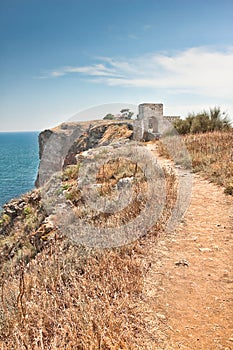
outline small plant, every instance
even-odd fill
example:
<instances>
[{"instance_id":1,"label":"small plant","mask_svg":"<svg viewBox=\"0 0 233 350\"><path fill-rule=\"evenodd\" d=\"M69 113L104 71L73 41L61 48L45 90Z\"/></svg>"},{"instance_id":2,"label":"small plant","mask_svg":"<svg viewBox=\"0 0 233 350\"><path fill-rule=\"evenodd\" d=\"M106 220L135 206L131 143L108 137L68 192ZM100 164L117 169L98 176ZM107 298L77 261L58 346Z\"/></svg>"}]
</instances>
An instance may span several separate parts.
<instances>
[{"instance_id":1,"label":"small plant","mask_svg":"<svg viewBox=\"0 0 233 350\"><path fill-rule=\"evenodd\" d=\"M61 187L57 189L55 193L57 196L61 195L64 191L69 189L71 186L71 185L67 183L67 184L62 185Z\"/></svg>"},{"instance_id":2,"label":"small plant","mask_svg":"<svg viewBox=\"0 0 233 350\"><path fill-rule=\"evenodd\" d=\"M75 164L77 165L70 165L66 167L63 173L62 179L66 181L70 180L74 180L78 178L79 172L80 164Z\"/></svg>"},{"instance_id":3,"label":"small plant","mask_svg":"<svg viewBox=\"0 0 233 350\"><path fill-rule=\"evenodd\" d=\"M30 206L26 206L23 211L23 212L25 216L29 216L32 212L32 208Z\"/></svg>"},{"instance_id":4,"label":"small plant","mask_svg":"<svg viewBox=\"0 0 233 350\"><path fill-rule=\"evenodd\" d=\"M27 216L25 224L27 229L30 231L34 230L37 226L38 224L38 220L37 216L33 213L31 213L31 214Z\"/></svg>"},{"instance_id":5,"label":"small plant","mask_svg":"<svg viewBox=\"0 0 233 350\"><path fill-rule=\"evenodd\" d=\"M38 218L35 212L31 206L29 205L28 205L24 208L23 213L25 216L25 228L30 231L34 230L37 227L38 223Z\"/></svg>"},{"instance_id":6,"label":"small plant","mask_svg":"<svg viewBox=\"0 0 233 350\"><path fill-rule=\"evenodd\" d=\"M64 184L62 187L63 190L68 190L70 187L70 185L68 184Z\"/></svg>"},{"instance_id":7,"label":"small plant","mask_svg":"<svg viewBox=\"0 0 233 350\"><path fill-rule=\"evenodd\" d=\"M224 192L225 193L229 195L233 195L233 184L228 185L225 189Z\"/></svg>"},{"instance_id":8,"label":"small plant","mask_svg":"<svg viewBox=\"0 0 233 350\"><path fill-rule=\"evenodd\" d=\"M66 192L65 196L67 200L71 200L73 202L77 202L81 197L81 196L80 192L78 188L75 187L73 188L68 192Z\"/></svg>"},{"instance_id":9,"label":"small plant","mask_svg":"<svg viewBox=\"0 0 233 350\"><path fill-rule=\"evenodd\" d=\"M2 217L2 219L0 219L0 225L9 224L11 220L10 216L7 214L3 214Z\"/></svg>"}]
</instances>

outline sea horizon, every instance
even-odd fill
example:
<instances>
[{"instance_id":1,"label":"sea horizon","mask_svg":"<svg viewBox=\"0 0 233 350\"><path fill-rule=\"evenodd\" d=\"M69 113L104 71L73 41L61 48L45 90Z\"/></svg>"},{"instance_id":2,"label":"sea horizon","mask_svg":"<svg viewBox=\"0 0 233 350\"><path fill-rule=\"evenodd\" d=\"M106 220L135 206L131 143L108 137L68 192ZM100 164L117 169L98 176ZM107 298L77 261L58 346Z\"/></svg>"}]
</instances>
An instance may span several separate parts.
<instances>
[{"instance_id":1,"label":"sea horizon","mask_svg":"<svg viewBox=\"0 0 233 350\"><path fill-rule=\"evenodd\" d=\"M7 133L39 133L42 131L38 130L33 130L27 131L29 130L22 131L24 130L16 131L12 130L14 131L0 131L0 134Z\"/></svg>"}]
</instances>

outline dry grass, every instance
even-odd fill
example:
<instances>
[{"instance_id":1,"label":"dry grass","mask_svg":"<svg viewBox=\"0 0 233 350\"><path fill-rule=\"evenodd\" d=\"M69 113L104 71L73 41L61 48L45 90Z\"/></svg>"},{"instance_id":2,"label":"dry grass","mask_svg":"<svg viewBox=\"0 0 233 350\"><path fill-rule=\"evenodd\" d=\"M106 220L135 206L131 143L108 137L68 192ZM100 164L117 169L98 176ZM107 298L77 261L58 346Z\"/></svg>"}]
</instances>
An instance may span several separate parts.
<instances>
[{"instance_id":1,"label":"dry grass","mask_svg":"<svg viewBox=\"0 0 233 350\"><path fill-rule=\"evenodd\" d=\"M127 159L119 157L118 159L109 161L100 167L96 176L97 191L98 195L102 198L114 199L117 192L117 185L120 180L128 179L132 181L132 186L131 201L125 208L116 210L113 213L103 212L90 207L78 186L78 171L75 177L73 175L75 168L80 167L77 165L72 165L67 167L64 172L61 190L57 191L57 195L64 196L66 200L70 200L73 205L73 209L76 217L81 218L85 218L86 222L97 227L118 227L137 217L144 208L147 198L147 183L143 171L138 167L136 163L131 162Z\"/></svg>"},{"instance_id":2,"label":"dry grass","mask_svg":"<svg viewBox=\"0 0 233 350\"><path fill-rule=\"evenodd\" d=\"M14 349L19 350L54 349L104 350L151 349L151 345L159 335L155 334L157 325L151 325L151 316L155 311L150 309L148 301L144 293L144 282L148 267L144 257L148 250L148 246L155 240L151 240L162 228L169 216L176 199L175 177L173 173L165 171L166 179L167 204L159 221L151 229L149 234L135 242L123 247L102 250L85 248L70 242L67 238L59 236L59 231L39 253L35 252L34 259L25 260L22 240L20 247L21 256L17 256L17 261L9 256L4 262L1 271L6 271L7 265L7 273L2 273L0 280L1 287L0 296L0 346L2 350ZM143 191L145 186L140 169L135 169L135 164L124 164L125 172L122 173L122 163L110 163L105 167L104 176L106 182L112 178L112 171L116 166L115 177L136 175ZM79 171L73 166L67 170L63 183L67 194L74 185ZM132 208L133 216L126 209L125 220L131 220L134 215L139 215L142 204L135 201ZM25 216L31 215L31 211L27 210ZM98 181L102 182L101 170Z\"/></svg>"},{"instance_id":3,"label":"dry grass","mask_svg":"<svg viewBox=\"0 0 233 350\"><path fill-rule=\"evenodd\" d=\"M107 143L105 142L109 143L109 141L111 141L130 138L133 133L133 131L131 130L129 130L128 126L123 124L124 125L115 125L113 124L108 127L100 141L100 145Z\"/></svg>"},{"instance_id":4,"label":"dry grass","mask_svg":"<svg viewBox=\"0 0 233 350\"><path fill-rule=\"evenodd\" d=\"M206 178L215 183L224 187L226 193L233 194L233 131L227 132L212 132L200 134L190 134L183 137L186 146L192 160L193 172L201 172ZM170 156L161 142L159 144L159 151L161 155Z\"/></svg>"},{"instance_id":5,"label":"dry grass","mask_svg":"<svg viewBox=\"0 0 233 350\"><path fill-rule=\"evenodd\" d=\"M187 135L185 138L185 142L189 152L192 158L192 162L194 171L201 172L205 177L219 185L224 186L226 190L233 186L233 131L229 132L215 132L196 135Z\"/></svg>"},{"instance_id":6,"label":"dry grass","mask_svg":"<svg viewBox=\"0 0 233 350\"><path fill-rule=\"evenodd\" d=\"M11 278L5 281L2 277L2 293L1 297L2 303L0 310L0 340L2 349L121 349L136 349L141 347L142 330L146 333L141 305L142 301L143 275L143 267L139 258L139 249L136 245L118 250L102 251L88 251L80 247L68 246L64 243L52 246L50 251L45 251L26 267L20 269L12 274Z\"/></svg>"}]
</instances>

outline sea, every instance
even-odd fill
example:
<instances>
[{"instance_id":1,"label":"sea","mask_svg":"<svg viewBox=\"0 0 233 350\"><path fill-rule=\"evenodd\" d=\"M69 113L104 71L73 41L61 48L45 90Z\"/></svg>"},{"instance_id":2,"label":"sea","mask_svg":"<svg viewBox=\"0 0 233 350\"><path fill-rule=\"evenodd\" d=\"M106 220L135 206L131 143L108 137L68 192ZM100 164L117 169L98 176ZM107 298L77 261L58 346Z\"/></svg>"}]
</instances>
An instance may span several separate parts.
<instances>
[{"instance_id":1,"label":"sea","mask_svg":"<svg viewBox=\"0 0 233 350\"><path fill-rule=\"evenodd\" d=\"M39 162L39 151L38 138L39 132L0 132L0 211L3 204L14 198L17 198L21 195L28 192L33 189L37 174Z\"/></svg>"}]
</instances>

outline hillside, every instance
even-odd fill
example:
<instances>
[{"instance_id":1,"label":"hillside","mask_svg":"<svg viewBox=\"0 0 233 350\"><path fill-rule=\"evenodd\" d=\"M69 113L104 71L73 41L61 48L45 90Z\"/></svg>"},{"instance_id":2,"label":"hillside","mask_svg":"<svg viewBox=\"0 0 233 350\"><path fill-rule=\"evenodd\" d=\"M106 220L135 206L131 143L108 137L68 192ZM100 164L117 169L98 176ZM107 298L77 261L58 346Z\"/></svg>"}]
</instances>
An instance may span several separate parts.
<instances>
[{"instance_id":1,"label":"hillside","mask_svg":"<svg viewBox=\"0 0 233 350\"><path fill-rule=\"evenodd\" d=\"M135 152L132 125L127 122L93 122L78 125L78 133L72 134L77 125L66 125L40 134L40 152L41 164L37 184L43 184L47 177L56 171L49 184L5 205L0 222L1 298L0 311L0 349L117 349L232 349L232 293L230 288L232 281L232 241L233 197L223 193L224 189L206 181L195 173L191 204L184 218L176 229L168 233L165 228L177 201L178 172L181 167L158 155L167 151L159 142L138 145L142 160L139 167L136 158L126 159L129 154ZM147 228L145 221L140 227L141 233L124 231L121 240L121 228L131 224L147 210L149 188L152 197L159 199L150 187L150 182L145 176L145 168L155 159L160 168L156 176L165 180L165 204L157 220ZM229 138L226 134L211 134L206 140L211 140L211 146L200 148L200 143L205 145L202 134L185 140L193 155L198 154L198 159L206 159L207 150ZM221 158L229 162L228 153L231 142L226 141L215 157L215 163ZM128 204L113 210L103 211L113 199L117 203L116 190L122 189L120 203ZM86 176L85 169L92 169L92 164L98 165L94 183L81 182ZM43 157L47 153L57 156L56 161L48 167ZM56 147L68 136L70 141L61 151ZM133 187L129 204L126 196L129 184ZM117 232L112 236L108 236L110 232ZM185 170L180 176L186 176ZM98 205L93 205L96 198Z\"/></svg>"},{"instance_id":2,"label":"hillside","mask_svg":"<svg viewBox=\"0 0 233 350\"><path fill-rule=\"evenodd\" d=\"M218 131L198 134L189 134L183 137L184 142L191 157L192 161L192 167L194 172L200 173L207 179L225 188L225 193L233 195L233 130L222 132ZM159 154L170 158L170 156L162 141L159 144Z\"/></svg>"}]
</instances>

